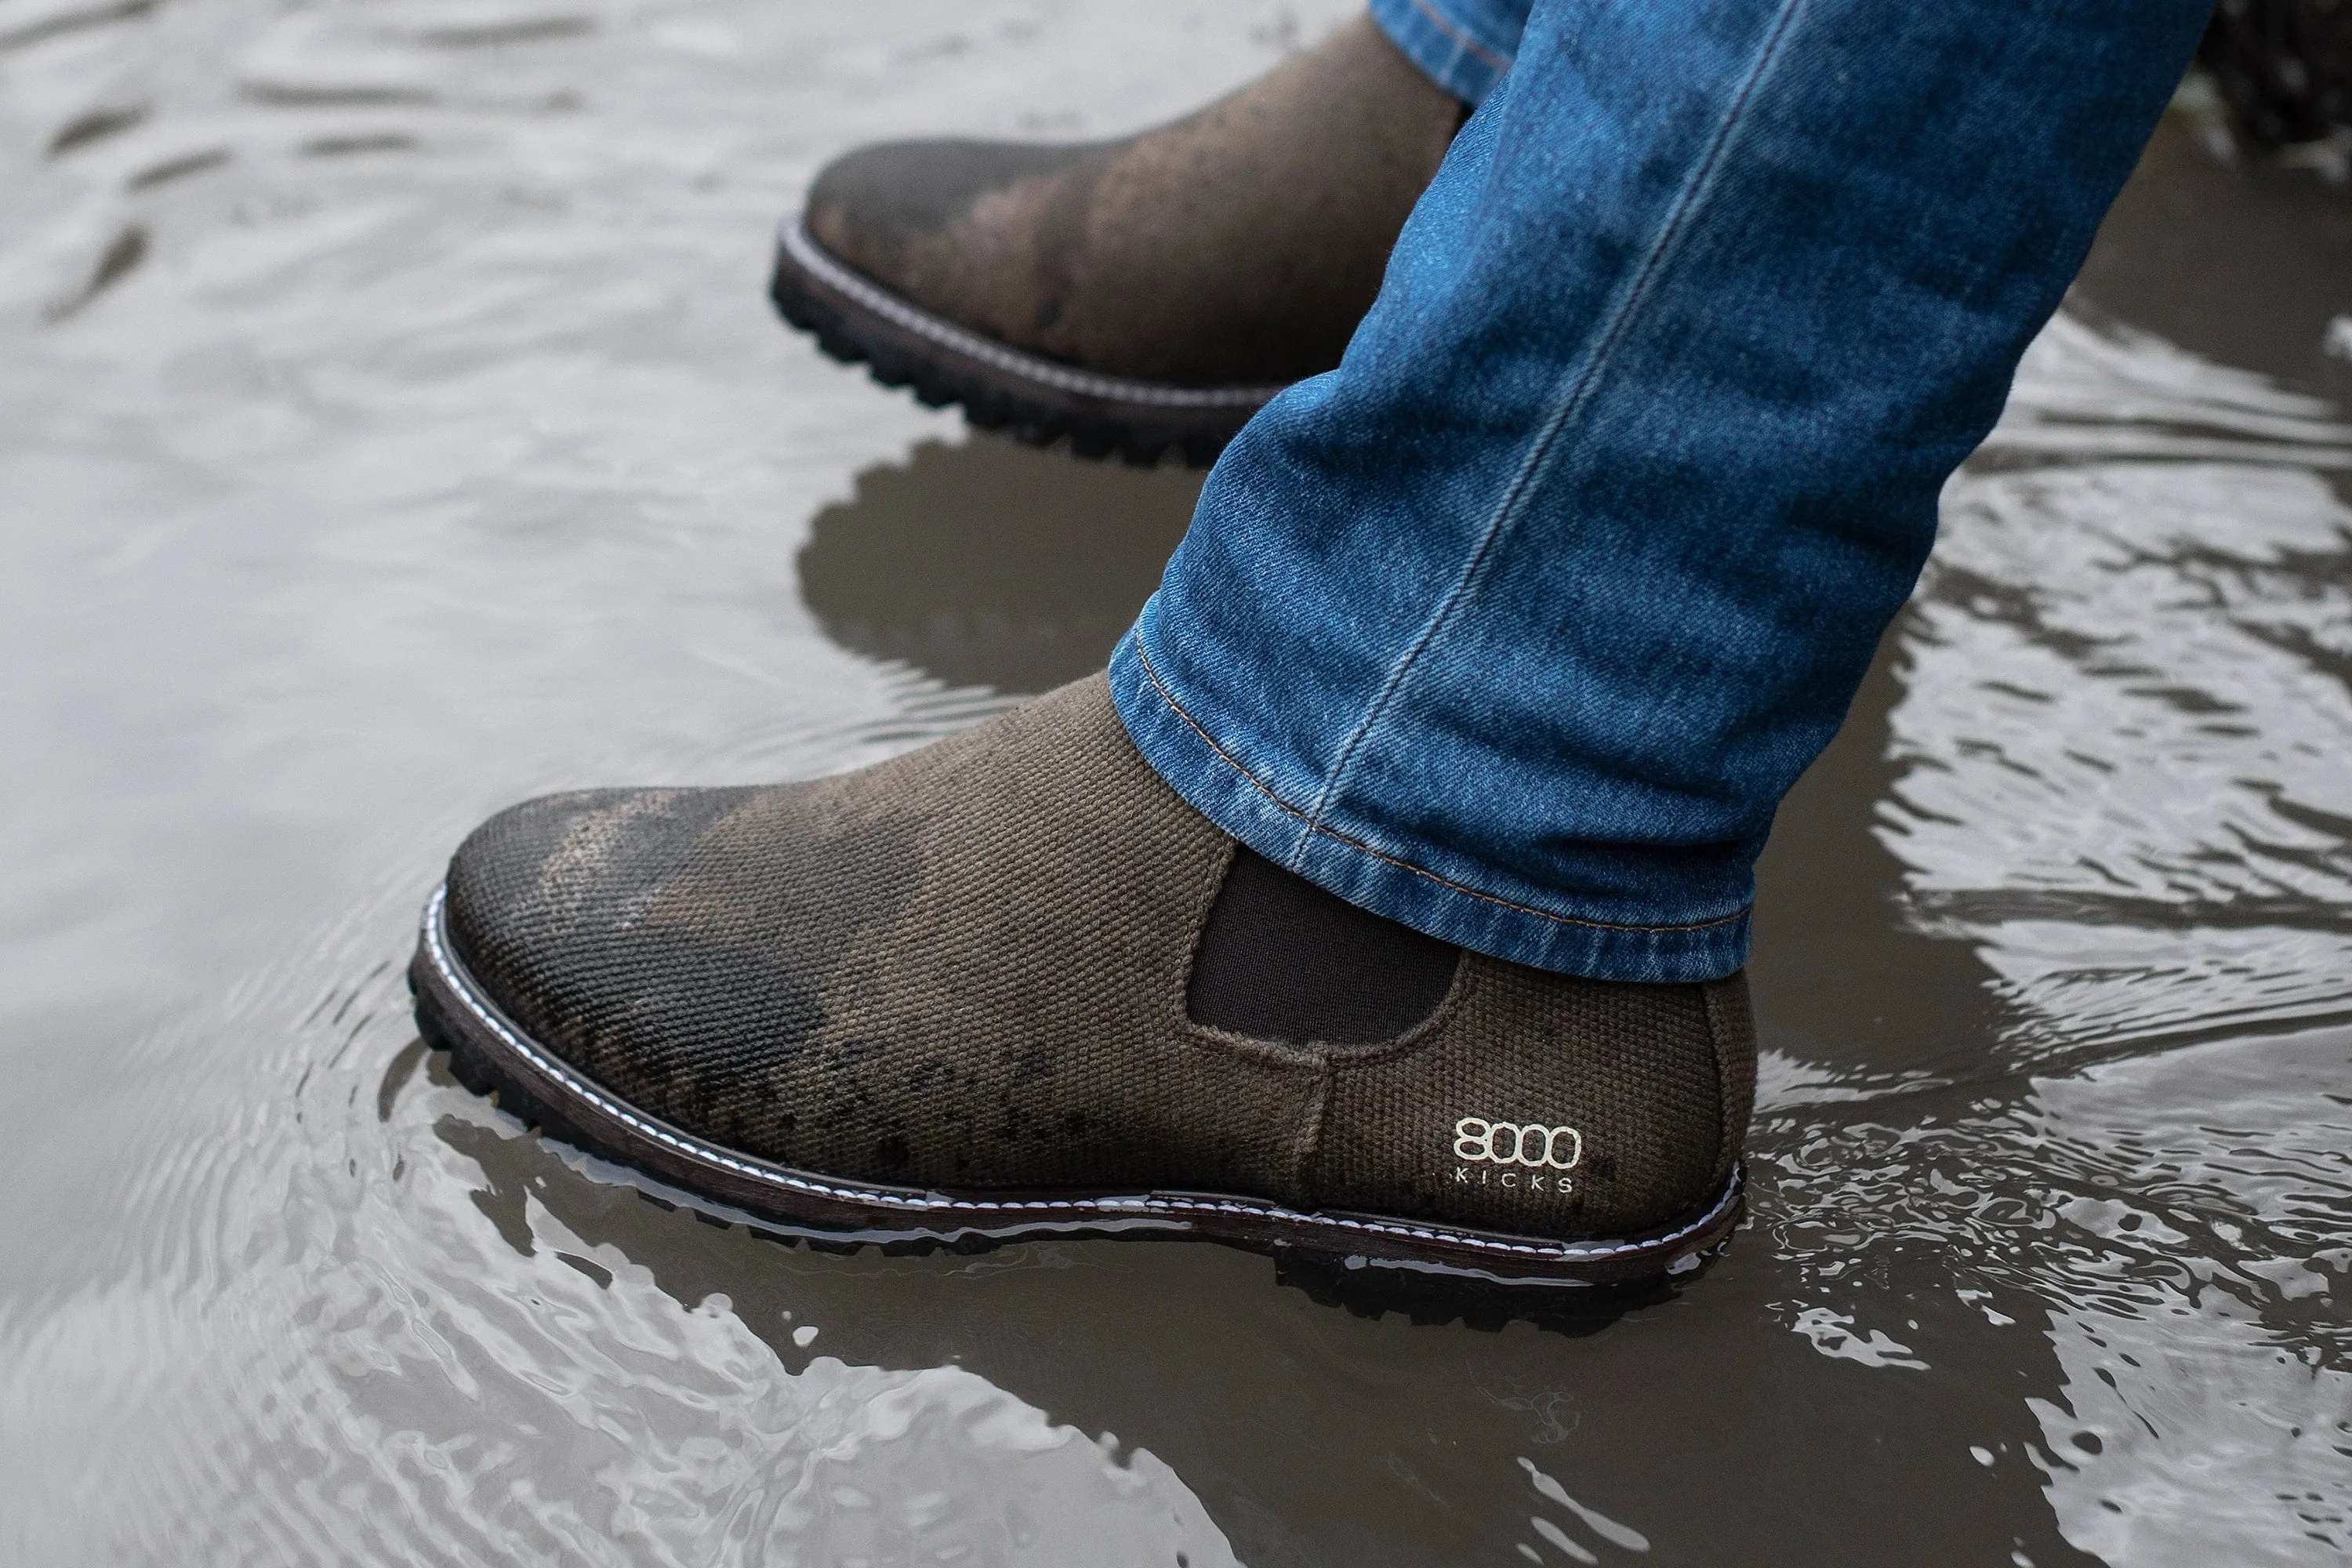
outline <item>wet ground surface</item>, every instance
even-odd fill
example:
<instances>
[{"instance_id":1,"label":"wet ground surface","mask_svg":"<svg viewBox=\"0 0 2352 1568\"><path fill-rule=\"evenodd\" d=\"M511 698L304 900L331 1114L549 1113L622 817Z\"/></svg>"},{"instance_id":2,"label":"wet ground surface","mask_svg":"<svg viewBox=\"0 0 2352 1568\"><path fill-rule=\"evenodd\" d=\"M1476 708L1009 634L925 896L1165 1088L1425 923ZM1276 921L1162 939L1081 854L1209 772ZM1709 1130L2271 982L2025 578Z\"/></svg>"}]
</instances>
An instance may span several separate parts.
<instances>
[{"instance_id":1,"label":"wet ground surface","mask_svg":"<svg viewBox=\"0 0 2352 1568\"><path fill-rule=\"evenodd\" d=\"M1095 666L1181 531L1196 479L1102 468L978 439L823 361L766 317L764 228L827 153L885 133L1115 131L1249 76L1347 5L932 3L879 7L500 0L277 6L248 0L0 0L0 1557L11 1563L2313 1563L2352 1545L2352 200L2304 174L2232 174L2175 126L2112 221L2078 305L2038 346L2003 431L1951 489L1945 542L1844 734L1792 799L1765 870L1755 982L1768 1050L1751 1223L1711 1273L1674 1297L1496 1332L1325 1306L1258 1258L1182 1245L1039 1245L961 1260L827 1257L706 1223L502 1121L417 1046L400 979L415 910L462 831L512 798L563 785L805 776L885 755Z\"/></svg>"}]
</instances>

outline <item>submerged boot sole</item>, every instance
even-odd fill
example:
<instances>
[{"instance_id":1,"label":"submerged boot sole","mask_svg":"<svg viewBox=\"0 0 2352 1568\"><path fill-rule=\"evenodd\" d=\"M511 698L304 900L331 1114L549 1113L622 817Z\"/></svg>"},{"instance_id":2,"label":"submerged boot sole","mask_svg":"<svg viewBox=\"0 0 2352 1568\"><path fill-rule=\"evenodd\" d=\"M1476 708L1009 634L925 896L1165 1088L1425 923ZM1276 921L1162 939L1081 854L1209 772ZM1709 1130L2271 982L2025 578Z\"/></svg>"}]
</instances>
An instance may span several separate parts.
<instances>
[{"instance_id":1,"label":"submerged boot sole","mask_svg":"<svg viewBox=\"0 0 2352 1568\"><path fill-rule=\"evenodd\" d=\"M467 972L447 941L445 890L428 902L410 978L420 1029L429 1045L450 1051L454 1076L530 1126L693 1194L782 1226L822 1244L878 1244L893 1250L974 1250L1024 1240L1089 1237L1200 1239L1360 1272L1367 1268L1455 1277L1466 1283L1519 1288L1623 1285L1695 1268L1729 1236L1742 1214L1743 1173L1737 1165L1705 1209L1669 1229L1620 1239L1560 1242L1370 1215L1301 1210L1244 1196L1183 1192L1026 1194L997 1191L958 1193L861 1183L772 1163L709 1142L625 1102L541 1047L502 1013Z\"/></svg>"},{"instance_id":2,"label":"submerged boot sole","mask_svg":"<svg viewBox=\"0 0 2352 1568\"><path fill-rule=\"evenodd\" d=\"M814 335L826 353L845 363L865 363L876 382L908 388L927 406L961 405L971 425L1006 432L1030 445L1049 446L1066 437L1077 455L1151 465L1173 450L1192 467L1206 467L1255 412L1283 388L1277 386L1193 388L1098 374L1018 351L932 314L849 268L822 248L795 213L781 227L770 296L787 322Z\"/></svg>"}]
</instances>

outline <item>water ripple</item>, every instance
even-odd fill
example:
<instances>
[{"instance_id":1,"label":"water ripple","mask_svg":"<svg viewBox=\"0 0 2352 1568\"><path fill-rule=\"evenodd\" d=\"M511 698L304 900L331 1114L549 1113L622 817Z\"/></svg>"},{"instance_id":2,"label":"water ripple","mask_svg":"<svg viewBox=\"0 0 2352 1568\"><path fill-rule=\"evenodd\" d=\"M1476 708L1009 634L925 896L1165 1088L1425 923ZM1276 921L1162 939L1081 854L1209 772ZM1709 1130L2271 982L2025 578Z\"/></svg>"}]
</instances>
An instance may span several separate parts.
<instances>
[{"instance_id":1,"label":"water ripple","mask_svg":"<svg viewBox=\"0 0 2352 1568\"><path fill-rule=\"evenodd\" d=\"M2142 335L2063 317L2031 355L1992 455L2029 445L2050 463L1971 465L1947 494L1946 526L1903 637L1905 694L1891 720L1902 776L1882 816L1881 838L1907 868L1913 911L1922 927L1978 940L2045 1046L2219 1024L2335 1016L2352 1007L2352 800L2343 763L2352 739L2352 505L2325 474L2352 450L2352 433L2323 402L2193 360ZM2232 456L2221 458L2192 431L2229 433ZM2128 435L2128 459L2106 437Z\"/></svg>"}]
</instances>

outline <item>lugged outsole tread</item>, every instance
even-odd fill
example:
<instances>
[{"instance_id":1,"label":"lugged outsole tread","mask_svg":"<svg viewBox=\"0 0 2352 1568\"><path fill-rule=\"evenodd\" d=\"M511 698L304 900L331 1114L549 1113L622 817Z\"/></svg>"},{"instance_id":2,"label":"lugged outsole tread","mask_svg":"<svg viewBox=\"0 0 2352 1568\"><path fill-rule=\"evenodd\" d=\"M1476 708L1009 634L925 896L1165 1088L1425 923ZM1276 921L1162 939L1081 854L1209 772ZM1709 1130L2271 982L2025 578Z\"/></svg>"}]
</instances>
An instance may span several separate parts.
<instances>
[{"instance_id":1,"label":"lugged outsole tread","mask_svg":"<svg viewBox=\"0 0 2352 1568\"><path fill-rule=\"evenodd\" d=\"M1016 1196L984 1201L844 1184L841 1179L770 1167L750 1198L697 1196L699 1189L661 1168L672 1159L658 1144L680 1138L583 1086L583 1122L534 1090L535 1072L563 1074L478 998L440 934L441 896L427 906L418 953L408 973L420 1032L428 1045L448 1052L451 1077L529 1128L660 1182L677 1203L640 1184L639 1194L667 1208L722 1205L713 1223L740 1223L762 1239L841 1253L875 1246L887 1256L979 1252L1036 1239L1128 1236L1213 1241L1273 1256L1279 1280L1358 1311L1401 1310L1420 1321L1589 1321L1608 1300L1630 1303L1669 1274L1689 1276L1717 1254L1738 1225L1742 1204L1738 1172L1707 1211L1675 1232L1609 1245L1545 1278L1496 1276L1480 1260L1440 1259L1428 1247L1498 1245L1510 1253L1529 1251L1520 1241L1423 1229L1418 1223L1287 1212L1253 1201L1181 1194L1103 1200ZM1395 1234L1360 1254L1366 1237L1283 1236L1281 1226L1333 1226ZM707 1152L692 1163L694 1177L728 1180L734 1157ZM860 1212L877 1202L929 1211L915 1226ZM945 1211L966 1208L996 1211L1003 1218L993 1224ZM816 1206L845 1209L839 1219L803 1212L814 1194ZM617 1122L617 1145L604 1139L598 1116Z\"/></svg>"},{"instance_id":2,"label":"lugged outsole tread","mask_svg":"<svg viewBox=\"0 0 2352 1568\"><path fill-rule=\"evenodd\" d=\"M1240 426L1221 433L1181 435L1150 428L1134 420L1088 416L1052 405L955 367L921 357L860 330L850 315L814 292L780 256L771 286L771 300L786 323L812 336L824 354L845 365L863 365L877 384L910 393L920 404L932 408L960 407L968 424L1044 449L1066 442L1070 453L1092 460L1115 458L1132 467L1154 468L1174 452L1186 467L1209 468Z\"/></svg>"},{"instance_id":3,"label":"lugged outsole tread","mask_svg":"<svg viewBox=\"0 0 2352 1568\"><path fill-rule=\"evenodd\" d=\"M1662 1276L1574 1288L1486 1285L1460 1279L1434 1279L1359 1267L1347 1258L1295 1245L1271 1249L1276 1284L1356 1316L1375 1320L1394 1312L1424 1328L1458 1323L1475 1331L1497 1332L1516 1321L1576 1335L1589 1334L1633 1310L1669 1300L1679 1287ZM420 1035L429 1048L446 1054L452 1079L471 1093L483 1097L530 1131L625 1165L622 1153L603 1148L467 1044L462 1032L449 1026L411 976ZM755 1239L828 1256L854 1257L871 1250L886 1258L975 1257L1024 1243L1028 1238L1003 1238L978 1232L884 1237L831 1233L806 1226L780 1227L772 1221L726 1218L638 1187L639 1197L668 1212L684 1208L697 1220L725 1230L740 1226ZM1727 1237L1696 1257L1683 1282L1709 1268L1727 1244Z\"/></svg>"}]
</instances>

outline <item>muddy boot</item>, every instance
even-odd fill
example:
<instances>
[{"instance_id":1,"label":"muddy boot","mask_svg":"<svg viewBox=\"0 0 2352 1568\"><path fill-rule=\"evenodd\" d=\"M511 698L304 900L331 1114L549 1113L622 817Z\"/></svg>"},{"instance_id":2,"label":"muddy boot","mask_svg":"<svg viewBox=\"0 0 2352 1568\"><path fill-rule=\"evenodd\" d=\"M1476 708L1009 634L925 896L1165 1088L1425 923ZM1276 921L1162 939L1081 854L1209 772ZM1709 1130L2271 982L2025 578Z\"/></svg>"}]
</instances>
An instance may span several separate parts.
<instances>
[{"instance_id":1,"label":"muddy boot","mask_svg":"<svg viewBox=\"0 0 2352 1568\"><path fill-rule=\"evenodd\" d=\"M1259 405L1287 383L1330 369L1378 291L1391 244L1467 111L1362 18L1234 94L1173 124L1117 142L1055 145L947 141L884 144L854 151L821 172L803 212L783 224L772 293L782 312L843 361L867 361L875 376L934 405L961 403L971 422L1043 445L1067 434L1080 453L1151 462L1171 447L1204 465Z\"/></svg>"},{"instance_id":2,"label":"muddy boot","mask_svg":"<svg viewBox=\"0 0 2352 1568\"><path fill-rule=\"evenodd\" d=\"M426 1037L451 1049L458 1079L551 1132L709 1200L814 1233L973 1245L1045 1236L1199 1237L1263 1250L1538 1282L1601 1282L1658 1275L1721 1240L1735 1221L1755 1058L1744 982L1643 986L1572 979L1468 953L1343 903L1243 849L1183 803L1134 750L1097 675L950 740L856 773L770 788L605 791L547 797L499 815L468 838L431 906L411 977Z\"/></svg>"}]
</instances>

